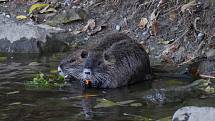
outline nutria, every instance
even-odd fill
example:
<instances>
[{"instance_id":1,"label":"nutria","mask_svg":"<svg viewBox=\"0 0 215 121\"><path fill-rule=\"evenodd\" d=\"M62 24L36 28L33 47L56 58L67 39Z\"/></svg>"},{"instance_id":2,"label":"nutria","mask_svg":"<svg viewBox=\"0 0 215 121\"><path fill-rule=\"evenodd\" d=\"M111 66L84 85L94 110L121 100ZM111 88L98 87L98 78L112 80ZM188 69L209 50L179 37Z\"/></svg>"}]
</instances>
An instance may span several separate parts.
<instances>
[{"instance_id":1,"label":"nutria","mask_svg":"<svg viewBox=\"0 0 215 121\"><path fill-rule=\"evenodd\" d=\"M60 74L68 78L75 78L81 80L81 85L85 87L104 88L114 88L132 84L136 82L147 80L151 77L151 72L149 58L146 52L141 45L136 42L126 35L121 33L114 33L116 34L111 34L104 38L95 46L87 52L85 50L81 53L77 53L81 57L77 60L68 57L63 60L58 68Z\"/></svg>"}]
</instances>

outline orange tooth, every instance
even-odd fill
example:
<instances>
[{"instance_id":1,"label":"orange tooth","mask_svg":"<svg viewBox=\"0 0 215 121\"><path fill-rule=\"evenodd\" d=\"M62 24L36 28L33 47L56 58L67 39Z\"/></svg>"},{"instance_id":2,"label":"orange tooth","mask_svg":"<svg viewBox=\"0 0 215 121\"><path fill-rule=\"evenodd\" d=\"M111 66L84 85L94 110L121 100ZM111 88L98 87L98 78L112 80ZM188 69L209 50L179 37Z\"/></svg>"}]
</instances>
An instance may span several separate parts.
<instances>
[{"instance_id":1,"label":"orange tooth","mask_svg":"<svg viewBox=\"0 0 215 121\"><path fill-rule=\"evenodd\" d=\"M93 81L90 80L85 80L85 84L88 85Z\"/></svg>"}]
</instances>

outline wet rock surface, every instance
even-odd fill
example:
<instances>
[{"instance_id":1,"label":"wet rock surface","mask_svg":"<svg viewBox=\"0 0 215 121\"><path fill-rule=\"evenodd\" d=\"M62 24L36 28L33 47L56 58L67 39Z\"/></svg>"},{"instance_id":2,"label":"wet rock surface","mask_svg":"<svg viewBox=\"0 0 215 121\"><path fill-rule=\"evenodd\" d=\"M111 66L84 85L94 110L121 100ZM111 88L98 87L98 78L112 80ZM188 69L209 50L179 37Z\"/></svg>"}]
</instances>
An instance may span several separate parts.
<instances>
[{"instance_id":1,"label":"wet rock surface","mask_svg":"<svg viewBox=\"0 0 215 121\"><path fill-rule=\"evenodd\" d=\"M65 35L62 39L58 37L58 40L56 37L58 35L60 36L63 31L62 29L58 28L51 27L47 25L34 25L31 23L23 23L16 21L14 21L2 15L0 15L0 42L1 42L0 46L0 50L1 52L12 53L39 53L43 52L48 51L47 48L52 48L52 52L65 50L67 46L68 46L64 40L64 38L70 37ZM55 39L54 40L52 39L53 34L55 34Z\"/></svg>"},{"instance_id":2,"label":"wet rock surface","mask_svg":"<svg viewBox=\"0 0 215 121\"><path fill-rule=\"evenodd\" d=\"M175 112L173 117L172 120L173 121L214 121L215 119L214 114L215 116L215 108L213 107L201 107L191 106L187 106L189 107L184 107L179 109Z\"/></svg>"}]
</instances>

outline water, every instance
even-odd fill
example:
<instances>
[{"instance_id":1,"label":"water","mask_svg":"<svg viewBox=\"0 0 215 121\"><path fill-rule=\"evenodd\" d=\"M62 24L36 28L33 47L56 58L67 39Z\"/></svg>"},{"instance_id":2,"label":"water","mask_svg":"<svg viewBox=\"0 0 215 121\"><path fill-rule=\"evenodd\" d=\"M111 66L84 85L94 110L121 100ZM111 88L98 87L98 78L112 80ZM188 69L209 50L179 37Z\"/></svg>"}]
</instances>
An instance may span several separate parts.
<instances>
[{"instance_id":1,"label":"water","mask_svg":"<svg viewBox=\"0 0 215 121\"><path fill-rule=\"evenodd\" d=\"M64 88L52 89L32 89L25 87L24 83L35 75L39 72L48 73L53 69L57 69L56 68L60 60L63 56L62 54L58 54L50 56L43 57L36 55L22 55L8 55L7 60L0 62L0 121L76 121L87 120L102 121L100 120L109 121L133 121L144 120L145 118L149 118L155 120L167 117L172 116L175 111L179 108L185 105L198 105L202 106L206 105L213 105L213 98L205 99L190 99L185 102L181 103L177 103L165 105L155 105L147 104L143 101L142 97L144 92L152 88L159 88L166 87L174 85L183 85L187 83L187 81L180 82L170 81L172 83L166 83L169 79L163 78L155 80L152 84L145 83L141 83L137 84L127 87L123 87L118 89L114 89L104 90L105 89L98 90L92 89L84 90L80 87L79 82L72 82L71 85ZM115 102L134 100L134 104L140 104L142 105L133 106L130 104L112 106L104 108L94 108L98 104L97 100L101 100L102 99L109 100ZM37 62L36 64L31 62Z\"/></svg>"}]
</instances>

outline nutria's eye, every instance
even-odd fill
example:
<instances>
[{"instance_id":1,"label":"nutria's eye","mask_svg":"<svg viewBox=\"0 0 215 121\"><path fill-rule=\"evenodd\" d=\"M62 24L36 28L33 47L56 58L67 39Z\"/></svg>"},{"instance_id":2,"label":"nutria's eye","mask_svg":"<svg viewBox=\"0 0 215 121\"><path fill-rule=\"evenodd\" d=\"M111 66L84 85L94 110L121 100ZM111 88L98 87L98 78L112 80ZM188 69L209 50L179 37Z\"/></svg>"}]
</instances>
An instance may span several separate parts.
<instances>
[{"instance_id":1,"label":"nutria's eye","mask_svg":"<svg viewBox=\"0 0 215 121\"><path fill-rule=\"evenodd\" d=\"M108 61L110 59L109 55L105 54L104 55L104 60Z\"/></svg>"},{"instance_id":2,"label":"nutria's eye","mask_svg":"<svg viewBox=\"0 0 215 121\"><path fill-rule=\"evenodd\" d=\"M72 59L68 62L72 63L76 60L74 59Z\"/></svg>"},{"instance_id":3,"label":"nutria's eye","mask_svg":"<svg viewBox=\"0 0 215 121\"><path fill-rule=\"evenodd\" d=\"M88 56L88 52L86 51L82 51L81 54L81 58L86 58Z\"/></svg>"}]
</instances>

